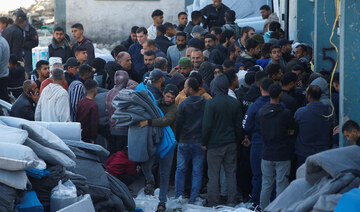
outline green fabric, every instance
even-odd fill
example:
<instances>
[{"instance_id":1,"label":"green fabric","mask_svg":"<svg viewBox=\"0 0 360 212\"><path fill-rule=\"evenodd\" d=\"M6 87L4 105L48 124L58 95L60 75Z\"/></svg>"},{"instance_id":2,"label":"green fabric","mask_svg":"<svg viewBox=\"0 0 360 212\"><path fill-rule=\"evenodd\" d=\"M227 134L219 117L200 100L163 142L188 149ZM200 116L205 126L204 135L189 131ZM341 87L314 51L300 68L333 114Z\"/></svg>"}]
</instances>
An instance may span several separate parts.
<instances>
[{"instance_id":1,"label":"green fabric","mask_svg":"<svg viewBox=\"0 0 360 212\"><path fill-rule=\"evenodd\" d=\"M206 105L205 110L202 126L202 145L208 148L214 148L225 145L229 143L236 142L241 142L243 134L242 131L242 115L240 102L233 98L227 95L216 95L213 99L209 100Z\"/></svg>"},{"instance_id":2,"label":"green fabric","mask_svg":"<svg viewBox=\"0 0 360 212\"><path fill-rule=\"evenodd\" d=\"M177 108L174 102L172 105L167 105L164 103L163 102L163 98L162 98L157 102L159 107L162 111L164 115L164 117L151 120L149 123L150 126L150 122L152 127L162 127L169 126L173 129L174 129L173 126L174 125L177 113Z\"/></svg>"}]
</instances>

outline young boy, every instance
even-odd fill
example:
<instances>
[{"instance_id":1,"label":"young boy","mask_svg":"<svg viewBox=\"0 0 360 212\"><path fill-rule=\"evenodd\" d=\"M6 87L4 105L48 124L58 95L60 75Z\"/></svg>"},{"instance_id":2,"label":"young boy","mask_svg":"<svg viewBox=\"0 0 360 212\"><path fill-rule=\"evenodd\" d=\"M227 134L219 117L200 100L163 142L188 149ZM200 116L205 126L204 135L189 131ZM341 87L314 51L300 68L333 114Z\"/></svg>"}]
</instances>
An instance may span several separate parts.
<instances>
[{"instance_id":1,"label":"young boy","mask_svg":"<svg viewBox=\"0 0 360 212\"><path fill-rule=\"evenodd\" d=\"M94 100L94 98L97 94L97 82L91 79L88 79L84 84L86 93L86 97L80 100L77 106L77 121L81 123L82 133L82 140L86 142L92 143L94 144L96 140L97 135L98 121L98 106Z\"/></svg>"}]
</instances>

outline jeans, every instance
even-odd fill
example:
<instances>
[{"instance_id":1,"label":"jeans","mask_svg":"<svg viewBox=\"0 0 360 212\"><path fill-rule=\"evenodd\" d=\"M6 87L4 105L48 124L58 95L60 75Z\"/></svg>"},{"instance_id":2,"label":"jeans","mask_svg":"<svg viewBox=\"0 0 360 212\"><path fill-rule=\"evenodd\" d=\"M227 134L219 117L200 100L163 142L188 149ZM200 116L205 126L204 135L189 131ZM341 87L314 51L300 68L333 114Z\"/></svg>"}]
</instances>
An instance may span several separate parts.
<instances>
[{"instance_id":1,"label":"jeans","mask_svg":"<svg viewBox=\"0 0 360 212\"><path fill-rule=\"evenodd\" d=\"M184 196L185 179L190 160L192 160L192 183L190 201L195 202L199 195L202 184L202 174L204 165L205 157L205 152L201 148L201 144L199 143L189 144L185 143L181 143L178 145L177 160L177 164L175 178L175 191L176 197Z\"/></svg>"},{"instance_id":2,"label":"jeans","mask_svg":"<svg viewBox=\"0 0 360 212\"><path fill-rule=\"evenodd\" d=\"M285 189L289 184L289 177L291 166L291 160L285 161L272 161L262 160L261 162L262 178L262 186L260 200L260 205L262 209L265 209L270 203L270 199L273 188L275 182L276 180L276 196L279 196L280 193L285 190Z\"/></svg>"},{"instance_id":3,"label":"jeans","mask_svg":"<svg viewBox=\"0 0 360 212\"><path fill-rule=\"evenodd\" d=\"M261 163L262 145L263 144L252 144L251 147L250 153L250 157L251 169L253 174L252 181L252 198L253 204L254 206L258 206L260 202L260 197L262 181Z\"/></svg>"},{"instance_id":4,"label":"jeans","mask_svg":"<svg viewBox=\"0 0 360 212\"><path fill-rule=\"evenodd\" d=\"M160 158L160 156L159 155L155 155L151 157L148 161L143 163L142 166L142 170L144 174L147 183L151 183L154 184L155 180L152 171L153 164L157 157L159 161L160 171L160 188L159 199L161 203L165 203L167 200L166 196L168 191L169 185L169 180L171 169L174 153L175 152L172 152L164 158Z\"/></svg>"},{"instance_id":5,"label":"jeans","mask_svg":"<svg viewBox=\"0 0 360 212\"><path fill-rule=\"evenodd\" d=\"M236 204L237 185L236 184L236 173L237 151L237 147L235 143L231 143L220 147L212 149L208 149L207 154L208 173L209 181L207 186L208 192L208 205L213 206L218 205L219 201L219 188L220 168L223 164L225 173L228 195L228 204Z\"/></svg>"}]
</instances>

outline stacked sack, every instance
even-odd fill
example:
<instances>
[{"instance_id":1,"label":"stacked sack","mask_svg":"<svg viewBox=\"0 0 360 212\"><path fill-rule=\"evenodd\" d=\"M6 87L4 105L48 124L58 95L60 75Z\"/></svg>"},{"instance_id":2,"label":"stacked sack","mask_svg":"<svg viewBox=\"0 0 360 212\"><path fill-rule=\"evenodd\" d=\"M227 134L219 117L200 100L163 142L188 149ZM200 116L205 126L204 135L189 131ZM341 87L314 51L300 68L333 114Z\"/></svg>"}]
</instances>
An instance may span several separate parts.
<instances>
[{"instance_id":1,"label":"stacked sack","mask_svg":"<svg viewBox=\"0 0 360 212\"><path fill-rule=\"evenodd\" d=\"M60 180L64 183L70 180L76 186L76 190L78 197L78 202L64 208L60 211L72 211L76 210L97 211L131 211L135 209L135 203L128 189L122 182L106 173L100 159L108 156L109 152L99 145L91 144L83 142L76 136L80 134L80 127L72 129L73 133L69 131L69 127L64 127L68 123L38 123L17 118L0 116L0 166L0 211L15 211L15 207L19 212L23 209L29 209L24 202L28 202L29 198L35 198L39 203L38 207L39 211L50 211L51 190L58 186Z\"/></svg>"}]
</instances>

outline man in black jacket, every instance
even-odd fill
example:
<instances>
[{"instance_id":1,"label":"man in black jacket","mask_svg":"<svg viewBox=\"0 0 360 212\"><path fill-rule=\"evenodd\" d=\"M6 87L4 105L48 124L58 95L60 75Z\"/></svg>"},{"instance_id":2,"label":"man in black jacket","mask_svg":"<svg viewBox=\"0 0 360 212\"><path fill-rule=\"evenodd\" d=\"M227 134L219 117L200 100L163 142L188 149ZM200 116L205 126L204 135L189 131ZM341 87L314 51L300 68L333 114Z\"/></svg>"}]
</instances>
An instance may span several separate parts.
<instances>
[{"instance_id":1,"label":"man in black jacket","mask_svg":"<svg viewBox=\"0 0 360 212\"><path fill-rule=\"evenodd\" d=\"M294 144L290 136L294 135L295 123L290 111L284 108L280 103L282 89L279 84L273 84L269 87L270 103L262 107L259 111L259 120L263 141L261 166L262 176L262 185L260 199L260 206L263 210L269 204L275 181L276 181L276 197L289 185L289 177L291 165L291 160L294 149Z\"/></svg>"},{"instance_id":2,"label":"man in black jacket","mask_svg":"<svg viewBox=\"0 0 360 212\"><path fill-rule=\"evenodd\" d=\"M191 77L185 81L184 90L187 97L185 100L180 103L178 110L178 115L175 124L176 126L175 131L177 140L179 141L177 157L177 166L175 178L175 188L176 198L184 195L185 180L187 171L189 167L189 162L192 161L192 186L190 200L191 204L195 202L199 196L202 183L202 176L205 159L205 152L201 150L202 123L205 106L207 101L203 96L199 94L199 83L196 78Z\"/></svg>"},{"instance_id":3,"label":"man in black jacket","mask_svg":"<svg viewBox=\"0 0 360 212\"><path fill-rule=\"evenodd\" d=\"M25 33L24 48L24 55L25 65L24 67L27 73L29 73L33 70L32 57L32 48L38 47L39 41L36 29L28 22L27 22L24 28Z\"/></svg>"},{"instance_id":4,"label":"man in black jacket","mask_svg":"<svg viewBox=\"0 0 360 212\"><path fill-rule=\"evenodd\" d=\"M6 39L9 45L10 49L10 54L14 54L16 57L18 61L22 61L23 57L23 53L22 52L24 48L24 32L23 28L25 27L26 23L26 15L25 13L21 11L20 13L20 10L17 14L14 24L8 27L3 31L1 35Z\"/></svg>"},{"instance_id":5,"label":"man in black jacket","mask_svg":"<svg viewBox=\"0 0 360 212\"><path fill-rule=\"evenodd\" d=\"M26 80L23 84L23 92L15 102L12 106L10 113L10 116L21 118L31 121L34 121L34 116L36 105L39 99L39 90L35 82L31 80Z\"/></svg>"},{"instance_id":6,"label":"man in black jacket","mask_svg":"<svg viewBox=\"0 0 360 212\"><path fill-rule=\"evenodd\" d=\"M230 81L224 74L220 74L215 78L212 90L213 90L214 98L208 101L206 105L202 125L202 146L203 150L207 150L208 175L209 179L208 186L208 206L214 206L219 204L219 178L221 164L222 166L223 164L226 177L228 196L228 204L233 207L236 203L236 183L237 143L242 140L243 137L241 124L242 120L242 116L240 103L235 99L227 94L230 86ZM226 110L224 108L226 104Z\"/></svg>"},{"instance_id":7,"label":"man in black jacket","mask_svg":"<svg viewBox=\"0 0 360 212\"><path fill-rule=\"evenodd\" d=\"M296 87L297 75L294 73L290 72L283 75L283 76L281 80L282 88L282 96L281 101L285 104L286 108L290 110L293 116L299 107L298 102L292 95L294 92Z\"/></svg>"},{"instance_id":8,"label":"man in black jacket","mask_svg":"<svg viewBox=\"0 0 360 212\"><path fill-rule=\"evenodd\" d=\"M240 62L244 64L245 65L245 69L248 69L256 65L256 61L260 52L261 48L261 44L254 39L251 38L246 41L246 52L242 54L236 59L236 63Z\"/></svg>"},{"instance_id":9,"label":"man in black jacket","mask_svg":"<svg viewBox=\"0 0 360 212\"><path fill-rule=\"evenodd\" d=\"M68 41L65 37L64 29L60 27L56 27L54 31L52 41L50 45L48 46L49 52L49 57L61 57L62 59L62 63L64 63L71 57L71 53L72 54L70 45Z\"/></svg>"},{"instance_id":10,"label":"man in black jacket","mask_svg":"<svg viewBox=\"0 0 360 212\"><path fill-rule=\"evenodd\" d=\"M155 42L156 44L162 52L166 53L168 48L173 45L175 45L165 36L166 32L166 27L162 24L161 24L156 27L156 31L157 37L156 35Z\"/></svg>"},{"instance_id":11,"label":"man in black jacket","mask_svg":"<svg viewBox=\"0 0 360 212\"><path fill-rule=\"evenodd\" d=\"M228 49L231 45L235 43L235 35L233 31L229 30L226 30L221 34L220 39L220 44L216 45L209 55L209 62L219 65L222 65L225 59L228 58Z\"/></svg>"},{"instance_id":12,"label":"man in black jacket","mask_svg":"<svg viewBox=\"0 0 360 212\"><path fill-rule=\"evenodd\" d=\"M210 4L206 6L202 9L200 11L202 15L206 17L206 23L209 29L214 26L220 27L224 25L225 23L225 18L224 20L225 14L225 12L229 10L229 8L221 2L223 1L221 0L212 0L212 4Z\"/></svg>"},{"instance_id":13,"label":"man in black jacket","mask_svg":"<svg viewBox=\"0 0 360 212\"><path fill-rule=\"evenodd\" d=\"M130 78L131 79L139 83L143 80L141 78L139 75L135 70L133 65L132 64L131 57L129 53L125 52L120 52L117 57L117 63L121 66L120 69L120 70L124 70L129 73L128 74Z\"/></svg>"},{"instance_id":14,"label":"man in black jacket","mask_svg":"<svg viewBox=\"0 0 360 212\"><path fill-rule=\"evenodd\" d=\"M126 49L129 49L130 46L137 41L136 30L140 27L136 26L133 26L131 29L130 35L129 35L127 39L121 42L121 46L122 44L125 48L126 46Z\"/></svg>"},{"instance_id":15,"label":"man in black jacket","mask_svg":"<svg viewBox=\"0 0 360 212\"><path fill-rule=\"evenodd\" d=\"M86 63L91 65L95 57L94 48L92 41L83 35L84 29L82 24L78 23L75 24L71 26L72 30L73 36L77 41L72 48L73 54L71 55L75 56L75 51L77 47L82 46L86 48L87 52L87 58Z\"/></svg>"}]
</instances>

